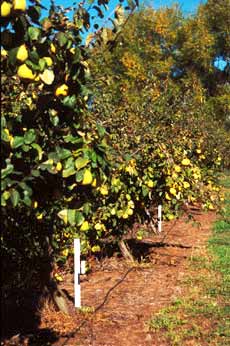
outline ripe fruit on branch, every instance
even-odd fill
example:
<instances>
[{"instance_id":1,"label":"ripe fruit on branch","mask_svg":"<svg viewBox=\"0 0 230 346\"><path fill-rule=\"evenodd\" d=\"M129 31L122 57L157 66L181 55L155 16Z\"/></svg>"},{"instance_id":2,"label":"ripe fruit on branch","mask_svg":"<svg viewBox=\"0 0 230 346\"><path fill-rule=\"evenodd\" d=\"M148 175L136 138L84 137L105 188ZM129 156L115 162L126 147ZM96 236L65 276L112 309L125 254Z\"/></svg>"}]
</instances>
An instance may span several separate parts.
<instances>
[{"instance_id":1,"label":"ripe fruit on branch","mask_svg":"<svg viewBox=\"0 0 230 346\"><path fill-rule=\"evenodd\" d=\"M23 13L26 9L26 0L14 0L13 5L14 10L19 11L23 11Z\"/></svg>"},{"instance_id":2,"label":"ripe fruit on branch","mask_svg":"<svg viewBox=\"0 0 230 346\"><path fill-rule=\"evenodd\" d=\"M190 164L190 160L187 158L186 158L182 160L181 164L185 166L188 166Z\"/></svg>"},{"instance_id":3,"label":"ripe fruit on branch","mask_svg":"<svg viewBox=\"0 0 230 346\"><path fill-rule=\"evenodd\" d=\"M23 45L25 44L21 45L18 49L16 57L17 59L18 60L22 62L25 62L23 61L27 60L28 56L28 51L25 45Z\"/></svg>"},{"instance_id":4,"label":"ripe fruit on branch","mask_svg":"<svg viewBox=\"0 0 230 346\"><path fill-rule=\"evenodd\" d=\"M36 76L33 72L26 64L23 64L19 66L17 73L20 78L29 80L33 80L37 77Z\"/></svg>"},{"instance_id":5,"label":"ripe fruit on branch","mask_svg":"<svg viewBox=\"0 0 230 346\"><path fill-rule=\"evenodd\" d=\"M84 173L82 184L83 185L88 185L92 183L93 179L93 177L90 170L88 169L86 169Z\"/></svg>"},{"instance_id":6,"label":"ripe fruit on branch","mask_svg":"<svg viewBox=\"0 0 230 346\"><path fill-rule=\"evenodd\" d=\"M84 221L81 226L80 229L80 231L88 231L89 229L89 225L88 221Z\"/></svg>"},{"instance_id":7,"label":"ripe fruit on branch","mask_svg":"<svg viewBox=\"0 0 230 346\"><path fill-rule=\"evenodd\" d=\"M62 96L66 96L68 95L68 91L69 89L67 85L65 84L63 84L57 88L55 92L56 97L57 96L61 96L62 94Z\"/></svg>"},{"instance_id":8,"label":"ripe fruit on branch","mask_svg":"<svg viewBox=\"0 0 230 346\"><path fill-rule=\"evenodd\" d=\"M43 58L46 62L47 66L50 67L53 65L53 61L52 58L48 57L43 57Z\"/></svg>"},{"instance_id":9,"label":"ripe fruit on branch","mask_svg":"<svg viewBox=\"0 0 230 346\"><path fill-rule=\"evenodd\" d=\"M10 15L12 6L9 2L4 1L1 5L1 17L8 17Z\"/></svg>"}]
</instances>

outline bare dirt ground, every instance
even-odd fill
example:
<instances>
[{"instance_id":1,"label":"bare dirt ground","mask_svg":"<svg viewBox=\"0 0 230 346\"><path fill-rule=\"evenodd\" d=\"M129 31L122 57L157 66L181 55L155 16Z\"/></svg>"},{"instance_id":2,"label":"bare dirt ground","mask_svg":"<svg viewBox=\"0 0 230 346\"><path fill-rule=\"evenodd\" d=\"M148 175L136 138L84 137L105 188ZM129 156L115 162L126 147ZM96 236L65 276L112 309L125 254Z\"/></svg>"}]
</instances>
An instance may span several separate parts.
<instances>
[{"instance_id":1,"label":"bare dirt ground","mask_svg":"<svg viewBox=\"0 0 230 346\"><path fill-rule=\"evenodd\" d=\"M80 313L75 311L72 303L70 304L71 316L67 318L59 314L55 320L43 315L42 328L50 328L60 333L58 339L51 344L55 346L167 346L163 341L155 340L153 335L149 332L146 323L151 317L155 313L178 297L183 296L183 289L181 282L188 269L187 260L192 254L195 249L205 246L211 230L211 226L216 217L215 213L195 215L196 226L186 222L185 218L164 224L164 231L162 235L150 237L157 244L144 251L143 260L139 263L128 263L122 258L113 258L91 262L92 272L81 282L82 296L82 305L94 309L94 313ZM68 273L62 285L71 299L73 298L73 276ZM28 345L43 345L37 341ZM158 246L163 242L167 246Z\"/></svg>"}]
</instances>

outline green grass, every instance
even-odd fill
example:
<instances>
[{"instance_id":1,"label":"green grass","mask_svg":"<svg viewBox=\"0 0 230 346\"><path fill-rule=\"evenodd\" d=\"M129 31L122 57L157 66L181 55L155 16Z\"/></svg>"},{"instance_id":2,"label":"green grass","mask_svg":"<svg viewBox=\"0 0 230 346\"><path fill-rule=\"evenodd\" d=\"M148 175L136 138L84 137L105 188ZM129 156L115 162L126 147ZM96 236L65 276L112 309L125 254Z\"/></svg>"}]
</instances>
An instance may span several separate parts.
<instances>
[{"instance_id":1,"label":"green grass","mask_svg":"<svg viewBox=\"0 0 230 346\"><path fill-rule=\"evenodd\" d=\"M209 241L206 253L198 253L193 256L190 261L190 270L191 274L186 277L181 284L183 284L186 292L182 299L178 299L169 306L156 313L148 323L149 330L164 338L170 346L192 345L201 346L230 346L230 191L230 177L228 174L221 182L226 190L225 204L220 214L220 219L216 221L213 227L213 235Z\"/></svg>"}]
</instances>

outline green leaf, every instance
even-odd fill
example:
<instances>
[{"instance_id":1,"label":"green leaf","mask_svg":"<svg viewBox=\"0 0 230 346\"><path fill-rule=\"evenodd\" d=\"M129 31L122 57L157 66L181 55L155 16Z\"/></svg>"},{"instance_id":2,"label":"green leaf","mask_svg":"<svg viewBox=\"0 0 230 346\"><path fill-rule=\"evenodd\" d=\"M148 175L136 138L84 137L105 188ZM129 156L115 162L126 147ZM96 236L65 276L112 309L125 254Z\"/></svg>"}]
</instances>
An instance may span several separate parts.
<instances>
[{"instance_id":1,"label":"green leaf","mask_svg":"<svg viewBox=\"0 0 230 346\"><path fill-rule=\"evenodd\" d=\"M146 197L148 195L149 191L149 190L146 186L142 186L142 193L143 197Z\"/></svg>"},{"instance_id":2,"label":"green leaf","mask_svg":"<svg viewBox=\"0 0 230 346\"><path fill-rule=\"evenodd\" d=\"M6 119L4 115L2 113L1 120L1 129L5 128L7 126L6 121Z\"/></svg>"},{"instance_id":3,"label":"green leaf","mask_svg":"<svg viewBox=\"0 0 230 346\"><path fill-rule=\"evenodd\" d=\"M4 198L3 199L3 195L1 195L1 207L5 207L7 204Z\"/></svg>"},{"instance_id":4,"label":"green leaf","mask_svg":"<svg viewBox=\"0 0 230 346\"><path fill-rule=\"evenodd\" d=\"M31 25L28 29L28 33L30 40L35 41L37 41L40 37L40 33L41 35L40 29L32 26Z\"/></svg>"},{"instance_id":5,"label":"green leaf","mask_svg":"<svg viewBox=\"0 0 230 346\"><path fill-rule=\"evenodd\" d=\"M83 168L89 163L89 159L87 158L82 157L78 158L75 162L75 165L78 171L79 170Z\"/></svg>"},{"instance_id":6,"label":"green leaf","mask_svg":"<svg viewBox=\"0 0 230 346\"><path fill-rule=\"evenodd\" d=\"M63 138L66 143L71 143L73 144L82 143L83 141L81 137L79 137L81 138L70 135L65 135L67 136L63 136Z\"/></svg>"},{"instance_id":7,"label":"green leaf","mask_svg":"<svg viewBox=\"0 0 230 346\"><path fill-rule=\"evenodd\" d=\"M91 155L91 158L94 163L98 162L97 161L97 155L95 151L93 151Z\"/></svg>"},{"instance_id":8,"label":"green leaf","mask_svg":"<svg viewBox=\"0 0 230 346\"><path fill-rule=\"evenodd\" d=\"M77 100L76 95L71 95L73 96L67 96L62 100L62 104L66 107L73 109L75 107Z\"/></svg>"},{"instance_id":9,"label":"green leaf","mask_svg":"<svg viewBox=\"0 0 230 346\"><path fill-rule=\"evenodd\" d=\"M76 180L77 182L81 182L83 180L84 172L82 169L81 171L77 172L76 176Z\"/></svg>"},{"instance_id":10,"label":"green leaf","mask_svg":"<svg viewBox=\"0 0 230 346\"><path fill-rule=\"evenodd\" d=\"M14 48L8 51L8 56L9 62L11 65L15 65L17 59L17 55L18 47L16 48Z\"/></svg>"},{"instance_id":11,"label":"green leaf","mask_svg":"<svg viewBox=\"0 0 230 346\"><path fill-rule=\"evenodd\" d=\"M12 141L11 146L14 150L15 149L23 145L24 143L24 137L19 136L15 136Z\"/></svg>"},{"instance_id":12,"label":"green leaf","mask_svg":"<svg viewBox=\"0 0 230 346\"><path fill-rule=\"evenodd\" d=\"M75 221L77 226L81 226L85 219L82 213L78 211L77 210L75 217Z\"/></svg>"},{"instance_id":13,"label":"green leaf","mask_svg":"<svg viewBox=\"0 0 230 346\"><path fill-rule=\"evenodd\" d=\"M18 191L14 189L13 189L11 193L11 196L10 197L14 208L15 207L16 207L20 199L20 195Z\"/></svg>"},{"instance_id":14,"label":"green leaf","mask_svg":"<svg viewBox=\"0 0 230 346\"><path fill-rule=\"evenodd\" d=\"M85 215L89 215L91 208L91 203L87 203L89 202L85 203L84 202L83 208L83 212Z\"/></svg>"},{"instance_id":15,"label":"green leaf","mask_svg":"<svg viewBox=\"0 0 230 346\"><path fill-rule=\"evenodd\" d=\"M39 62L40 57L39 56L37 52L38 51L29 51L29 58L33 63L38 64Z\"/></svg>"},{"instance_id":16,"label":"green leaf","mask_svg":"<svg viewBox=\"0 0 230 346\"><path fill-rule=\"evenodd\" d=\"M50 120L53 125L56 126L59 124L59 117L58 116L52 117L54 116L50 117Z\"/></svg>"},{"instance_id":17,"label":"green leaf","mask_svg":"<svg viewBox=\"0 0 230 346\"><path fill-rule=\"evenodd\" d=\"M30 144L35 141L36 137L36 134L34 129L31 129L24 134L24 138L25 144Z\"/></svg>"},{"instance_id":18,"label":"green leaf","mask_svg":"<svg viewBox=\"0 0 230 346\"><path fill-rule=\"evenodd\" d=\"M46 66L46 61L45 60L41 58L41 60L40 58L38 64L41 72L44 71L44 70Z\"/></svg>"},{"instance_id":19,"label":"green leaf","mask_svg":"<svg viewBox=\"0 0 230 346\"><path fill-rule=\"evenodd\" d=\"M41 176L40 175L40 174L39 170L31 170L31 172L32 176L37 177Z\"/></svg>"},{"instance_id":20,"label":"green leaf","mask_svg":"<svg viewBox=\"0 0 230 346\"><path fill-rule=\"evenodd\" d=\"M31 61L27 59L26 62L25 62L28 67L35 71L40 71L40 69L39 65L34 63Z\"/></svg>"},{"instance_id":21,"label":"green leaf","mask_svg":"<svg viewBox=\"0 0 230 346\"><path fill-rule=\"evenodd\" d=\"M74 209L68 209L67 212L67 219L71 226L72 224L72 226L75 225L76 210Z\"/></svg>"},{"instance_id":22,"label":"green leaf","mask_svg":"<svg viewBox=\"0 0 230 346\"><path fill-rule=\"evenodd\" d=\"M33 149L37 150L38 154L38 156L39 162L41 160L43 155L43 151L39 144L35 143L32 143L31 145Z\"/></svg>"},{"instance_id":23,"label":"green leaf","mask_svg":"<svg viewBox=\"0 0 230 346\"><path fill-rule=\"evenodd\" d=\"M57 37L58 42L61 48L62 47L63 47L67 44L68 40L67 36L62 32L59 32L56 37Z\"/></svg>"},{"instance_id":24,"label":"green leaf","mask_svg":"<svg viewBox=\"0 0 230 346\"><path fill-rule=\"evenodd\" d=\"M10 141L9 136L2 128L1 133L1 137L2 141L9 142Z\"/></svg>"},{"instance_id":25,"label":"green leaf","mask_svg":"<svg viewBox=\"0 0 230 346\"><path fill-rule=\"evenodd\" d=\"M81 53L80 49L76 47L75 50L72 63L75 64L75 63L79 63L81 57Z\"/></svg>"},{"instance_id":26,"label":"green leaf","mask_svg":"<svg viewBox=\"0 0 230 346\"><path fill-rule=\"evenodd\" d=\"M72 157L72 154L70 150L63 148L57 147L57 149L56 147L57 153L59 160L63 160L70 157L71 155Z\"/></svg>"},{"instance_id":27,"label":"green leaf","mask_svg":"<svg viewBox=\"0 0 230 346\"><path fill-rule=\"evenodd\" d=\"M30 196L25 196L23 200L24 204L29 207L31 206L32 202L30 198L28 197Z\"/></svg>"},{"instance_id":28,"label":"green leaf","mask_svg":"<svg viewBox=\"0 0 230 346\"><path fill-rule=\"evenodd\" d=\"M24 152L29 152L30 150L30 146L28 145L24 145L23 144L22 149Z\"/></svg>"},{"instance_id":29,"label":"green leaf","mask_svg":"<svg viewBox=\"0 0 230 346\"><path fill-rule=\"evenodd\" d=\"M11 164L7 164L7 167L6 168L1 170L1 178L3 179L7 176L13 172L14 168L15 167Z\"/></svg>"},{"instance_id":30,"label":"green leaf","mask_svg":"<svg viewBox=\"0 0 230 346\"><path fill-rule=\"evenodd\" d=\"M75 174L76 172L74 167L70 167L68 168L63 170L62 173L63 178L68 178L70 176Z\"/></svg>"},{"instance_id":31,"label":"green leaf","mask_svg":"<svg viewBox=\"0 0 230 346\"><path fill-rule=\"evenodd\" d=\"M100 137L104 137L104 136L106 132L105 128L102 126L98 124L97 123L97 127L98 133Z\"/></svg>"}]
</instances>

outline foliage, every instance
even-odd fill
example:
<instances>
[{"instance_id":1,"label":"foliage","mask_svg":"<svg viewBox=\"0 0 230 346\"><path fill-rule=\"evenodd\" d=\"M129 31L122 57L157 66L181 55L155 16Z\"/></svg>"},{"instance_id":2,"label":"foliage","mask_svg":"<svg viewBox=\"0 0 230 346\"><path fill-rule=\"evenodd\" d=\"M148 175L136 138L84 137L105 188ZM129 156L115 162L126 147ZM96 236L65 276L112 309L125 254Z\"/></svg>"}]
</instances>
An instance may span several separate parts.
<instances>
[{"instance_id":1,"label":"foliage","mask_svg":"<svg viewBox=\"0 0 230 346\"><path fill-rule=\"evenodd\" d=\"M81 4L76 8L64 9L52 2L47 17L41 19L40 14L44 6L34 1L26 7L24 1L17 1L5 11L5 2L1 14L2 31L1 54L2 98L2 115L1 124L2 152L1 168L2 170L1 201L3 220L3 255L6 265L10 260L14 269L6 274L8 284L12 286L25 286L32 281L26 275L39 274L38 279L42 286L48 283L53 273L53 260L59 256L59 261L67 257L66 245L70 236L79 236L82 240L83 251L89 251L93 245L89 240L94 239L99 230L86 233L91 227L88 220L95 214L102 200L101 195L105 194L105 182L112 169L111 150L107 142L106 134L102 126L98 125L94 119L86 120L87 102L90 92L86 86L86 82L90 77L88 58L91 53L87 45L82 43L82 32L90 28L90 14ZM106 7L107 1L100 1L98 6ZM117 24L118 30L122 21Z\"/></svg>"}]
</instances>

